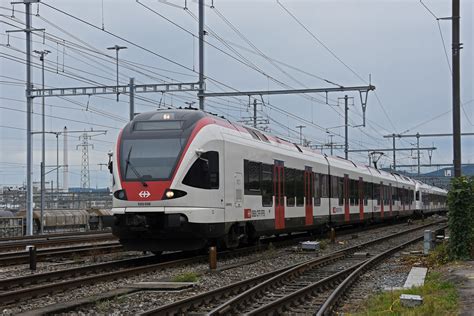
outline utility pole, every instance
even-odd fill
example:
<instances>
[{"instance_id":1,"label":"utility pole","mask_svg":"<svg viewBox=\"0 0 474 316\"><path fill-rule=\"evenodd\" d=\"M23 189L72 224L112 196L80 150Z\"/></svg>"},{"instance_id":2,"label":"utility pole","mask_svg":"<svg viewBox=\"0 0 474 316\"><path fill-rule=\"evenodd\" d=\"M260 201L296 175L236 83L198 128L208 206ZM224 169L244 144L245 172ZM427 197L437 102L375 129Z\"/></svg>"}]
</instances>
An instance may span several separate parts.
<instances>
[{"instance_id":1,"label":"utility pole","mask_svg":"<svg viewBox=\"0 0 474 316\"><path fill-rule=\"evenodd\" d=\"M453 107L452 105L453 121L453 153L454 175L456 177L461 177L461 125L460 102L460 50L462 49L462 45L460 42L460 0L452 0L452 64L453 68L452 79Z\"/></svg>"},{"instance_id":2,"label":"utility pole","mask_svg":"<svg viewBox=\"0 0 474 316\"><path fill-rule=\"evenodd\" d=\"M119 90L118 92L119 86L119 50L124 49L128 49L126 48L128 47L115 45L115 46L106 48L109 50L115 50L116 52L116 76L117 94L117 103L119 100Z\"/></svg>"},{"instance_id":3,"label":"utility pole","mask_svg":"<svg viewBox=\"0 0 474 316\"><path fill-rule=\"evenodd\" d=\"M32 44L31 35L31 2L26 0L25 0L26 30L26 84L27 106L27 189L27 235L33 235L33 202L32 163L33 148L32 139L32 100L30 96L30 91L32 87L31 60L31 48Z\"/></svg>"},{"instance_id":4,"label":"utility pole","mask_svg":"<svg viewBox=\"0 0 474 316\"><path fill-rule=\"evenodd\" d=\"M257 128L257 101L258 100L254 99L253 106L253 127L256 128ZM301 134L300 136L300 143L301 141Z\"/></svg>"},{"instance_id":5,"label":"utility pole","mask_svg":"<svg viewBox=\"0 0 474 316\"><path fill-rule=\"evenodd\" d=\"M205 107L204 100L204 86L205 82L204 71L204 37L205 33L204 28L204 0L199 0L198 8L199 24L199 28L198 32L199 36L199 89L198 93L199 99L199 109L203 111Z\"/></svg>"},{"instance_id":6,"label":"utility pole","mask_svg":"<svg viewBox=\"0 0 474 316\"><path fill-rule=\"evenodd\" d=\"M396 171L396 144L395 140L396 134L392 134L393 153L393 161L392 166L394 171Z\"/></svg>"},{"instance_id":7,"label":"utility pole","mask_svg":"<svg viewBox=\"0 0 474 316\"><path fill-rule=\"evenodd\" d=\"M26 32L26 46L26 102L27 121L26 124L27 141L26 160L27 165L26 188L26 235L33 235L33 154L32 129L32 118L33 100L34 96L32 96L33 87L32 82L32 70L31 61L32 45L31 32L45 30L43 29L33 29L31 26L31 4L40 2L40 0L22 0L24 1L11 2L12 5L19 4L25 4L25 29L21 30L13 30L7 31L7 33L14 32Z\"/></svg>"},{"instance_id":8,"label":"utility pole","mask_svg":"<svg viewBox=\"0 0 474 316\"><path fill-rule=\"evenodd\" d=\"M346 95L344 96L345 112L345 151L345 158L347 161L348 157L348 153L349 148L348 141L348 109L349 111L348 104L348 96Z\"/></svg>"},{"instance_id":9,"label":"utility pole","mask_svg":"<svg viewBox=\"0 0 474 316\"><path fill-rule=\"evenodd\" d=\"M43 95L42 100L42 157L40 170L41 174L41 182L40 187L41 185L40 208L40 232L42 235L44 231L43 226L43 217L45 205L45 99ZM34 53L38 54L42 65L42 89L46 88L45 87L45 81L44 62L45 56L51 51L47 50L39 51L34 49Z\"/></svg>"},{"instance_id":10,"label":"utility pole","mask_svg":"<svg viewBox=\"0 0 474 316\"><path fill-rule=\"evenodd\" d=\"M417 139L417 163L418 167L417 168L417 173L419 177L420 174L420 143L419 145L420 136L418 132L416 137Z\"/></svg>"},{"instance_id":11,"label":"utility pole","mask_svg":"<svg viewBox=\"0 0 474 316\"><path fill-rule=\"evenodd\" d=\"M330 155L333 156L333 149L334 145L333 140L334 135L332 134L329 135L330 139L330 144L329 142L330 146Z\"/></svg>"},{"instance_id":12,"label":"utility pole","mask_svg":"<svg viewBox=\"0 0 474 316\"><path fill-rule=\"evenodd\" d=\"M130 109L129 108L130 114L129 112L130 117L130 121L132 121L134 118L135 113L134 104L134 95L135 89L134 82L134 78L130 78L130 84L129 82L130 87L130 91L129 95L130 99L129 103Z\"/></svg>"},{"instance_id":13,"label":"utility pole","mask_svg":"<svg viewBox=\"0 0 474 316\"><path fill-rule=\"evenodd\" d=\"M302 138L302 129L306 127L307 126L299 125L295 127L297 128L301 131L299 131L300 141L300 145L303 145Z\"/></svg>"}]
</instances>

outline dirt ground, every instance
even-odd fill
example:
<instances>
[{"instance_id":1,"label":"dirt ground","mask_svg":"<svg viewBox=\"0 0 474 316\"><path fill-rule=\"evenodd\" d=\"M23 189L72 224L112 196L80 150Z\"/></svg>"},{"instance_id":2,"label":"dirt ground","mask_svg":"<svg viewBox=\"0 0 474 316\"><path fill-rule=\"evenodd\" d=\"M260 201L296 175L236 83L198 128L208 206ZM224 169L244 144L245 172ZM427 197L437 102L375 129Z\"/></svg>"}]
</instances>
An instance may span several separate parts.
<instances>
[{"instance_id":1,"label":"dirt ground","mask_svg":"<svg viewBox=\"0 0 474 316\"><path fill-rule=\"evenodd\" d=\"M474 261L464 261L466 262L461 262L447 266L445 272L448 279L453 282L457 285L459 295L460 315L465 316L474 316Z\"/></svg>"}]
</instances>

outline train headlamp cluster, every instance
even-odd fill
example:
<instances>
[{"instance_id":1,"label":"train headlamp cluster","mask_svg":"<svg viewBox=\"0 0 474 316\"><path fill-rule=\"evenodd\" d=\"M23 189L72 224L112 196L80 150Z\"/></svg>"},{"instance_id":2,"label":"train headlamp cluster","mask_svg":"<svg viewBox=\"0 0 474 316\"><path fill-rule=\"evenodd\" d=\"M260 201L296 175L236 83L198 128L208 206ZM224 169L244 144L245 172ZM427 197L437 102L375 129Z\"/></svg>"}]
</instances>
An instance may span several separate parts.
<instances>
[{"instance_id":1,"label":"train headlamp cluster","mask_svg":"<svg viewBox=\"0 0 474 316\"><path fill-rule=\"evenodd\" d=\"M164 199L173 199L185 196L187 193L183 191L179 190L169 189L167 189L164 194L163 200Z\"/></svg>"},{"instance_id":2,"label":"train headlamp cluster","mask_svg":"<svg viewBox=\"0 0 474 316\"><path fill-rule=\"evenodd\" d=\"M114 197L120 200L127 200L127 196L125 190L118 190L116 191L115 191L113 195L114 195Z\"/></svg>"}]
</instances>

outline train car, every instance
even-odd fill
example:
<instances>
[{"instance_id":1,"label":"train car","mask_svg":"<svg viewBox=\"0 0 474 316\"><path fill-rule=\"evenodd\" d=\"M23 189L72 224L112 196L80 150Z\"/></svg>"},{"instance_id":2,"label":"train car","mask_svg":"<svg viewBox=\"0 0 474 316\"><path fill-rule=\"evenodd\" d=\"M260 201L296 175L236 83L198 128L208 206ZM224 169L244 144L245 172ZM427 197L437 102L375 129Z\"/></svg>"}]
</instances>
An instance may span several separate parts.
<instances>
[{"instance_id":1,"label":"train car","mask_svg":"<svg viewBox=\"0 0 474 316\"><path fill-rule=\"evenodd\" d=\"M331 226L351 225L411 215L416 208L415 196L416 182L407 177L356 164L338 157L331 157L271 135L198 110L163 110L139 114L122 129L109 165L113 178L113 231L127 249L154 251L199 249L209 244L219 244L232 248L243 242L253 242L263 235L322 229ZM434 196L446 193L439 190L430 194Z\"/></svg>"}]
</instances>

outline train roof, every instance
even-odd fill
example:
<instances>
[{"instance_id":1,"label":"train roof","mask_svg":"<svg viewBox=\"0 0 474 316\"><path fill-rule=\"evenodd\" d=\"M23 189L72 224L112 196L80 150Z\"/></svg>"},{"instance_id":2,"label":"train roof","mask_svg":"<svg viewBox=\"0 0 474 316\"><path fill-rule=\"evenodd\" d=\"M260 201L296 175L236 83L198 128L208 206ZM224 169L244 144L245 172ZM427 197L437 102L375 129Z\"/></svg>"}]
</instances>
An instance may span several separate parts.
<instances>
[{"instance_id":1,"label":"train roof","mask_svg":"<svg viewBox=\"0 0 474 316\"><path fill-rule=\"evenodd\" d=\"M330 156L322 153L311 148L294 143L277 136L272 135L264 131L259 130L240 123L233 122L221 116L193 108L180 108L176 109L162 109L155 111L141 113L135 116L133 121L129 122L124 128L125 133L131 133L135 122L164 120L163 119L166 114L171 115L166 119L183 121L183 128L192 126L201 119L206 117L214 119L216 123L241 132L241 136L259 141L302 154L306 155L310 155L315 158L326 159L331 166L336 167L350 169L357 173L364 174L383 179L391 179L403 185L409 185L420 186L427 189L431 189L435 188L440 192L447 192L440 188L434 187L422 182L395 172L389 172L368 166L355 163L351 160L347 160L338 156Z\"/></svg>"}]
</instances>

